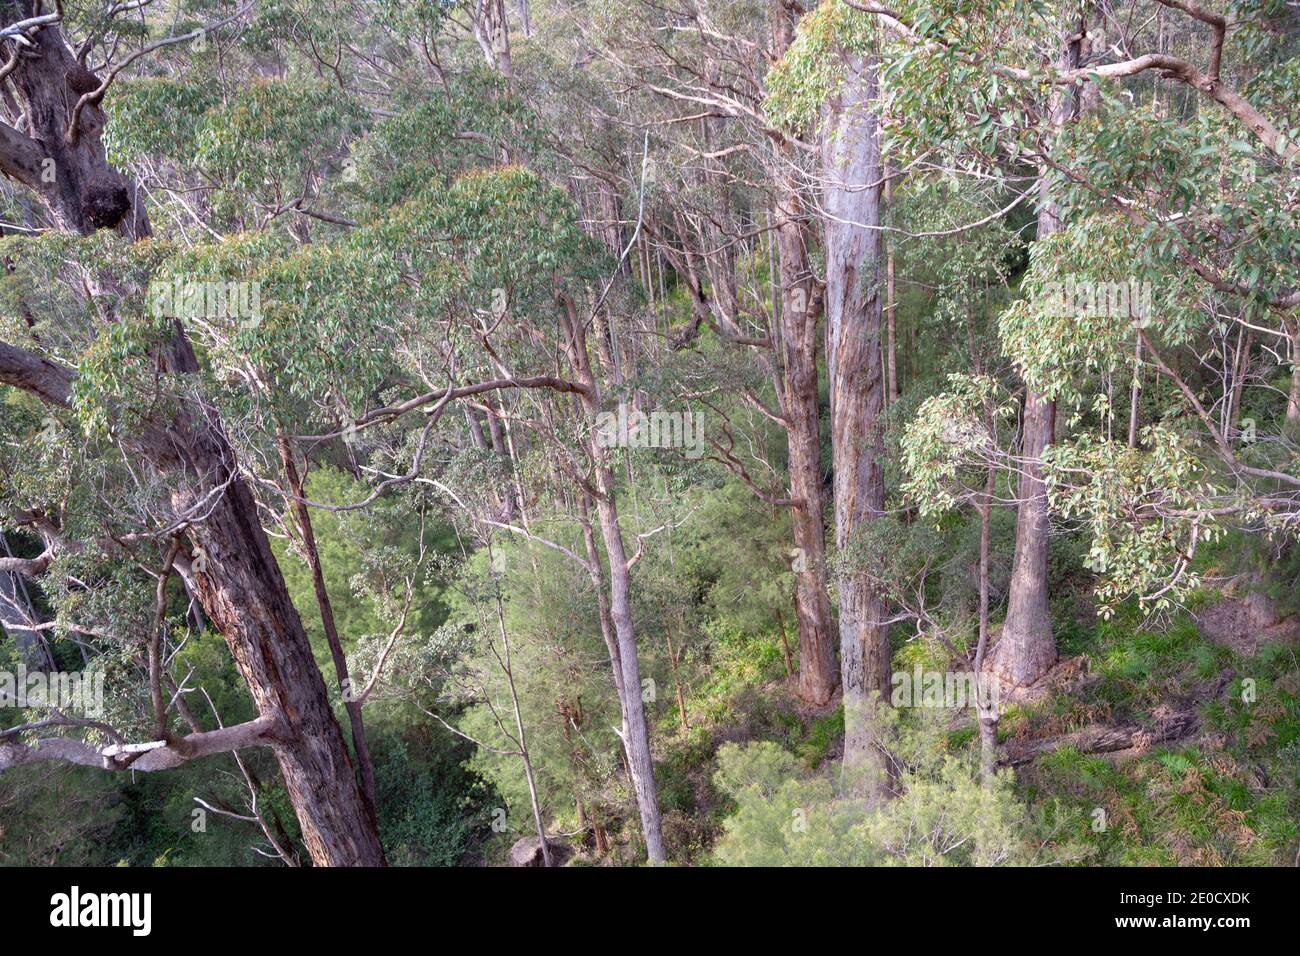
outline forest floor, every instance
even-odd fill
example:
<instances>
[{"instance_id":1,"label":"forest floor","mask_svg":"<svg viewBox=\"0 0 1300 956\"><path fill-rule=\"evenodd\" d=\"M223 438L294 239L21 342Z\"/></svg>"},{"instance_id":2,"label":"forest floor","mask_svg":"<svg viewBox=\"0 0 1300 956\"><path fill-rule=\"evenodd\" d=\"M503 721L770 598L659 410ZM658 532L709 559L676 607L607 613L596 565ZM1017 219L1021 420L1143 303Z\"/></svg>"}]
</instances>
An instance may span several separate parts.
<instances>
[{"instance_id":1,"label":"forest floor","mask_svg":"<svg viewBox=\"0 0 1300 956\"><path fill-rule=\"evenodd\" d=\"M1238 577L1202 589L1188 607L1153 623L1126 607L1108 621L1076 613L1077 603L1068 595L1058 602L1060 662L1040 683L1004 705L999 725L1002 764L1015 774L1015 791L1031 815L1070 821L1068 838L1084 847L1083 863L1095 865L1294 865L1300 807L1300 617L1248 579ZM705 683L686 691L686 728L676 706L664 708L652 732L665 835L676 863L705 864L734 806L715 782L718 750L725 744L772 741L796 756L809 775L832 772L842 750L843 715L838 696L819 708L796 699L784 669L778 636L733 635L717 642ZM570 865L634 863L637 858L633 819L625 821L614 852L598 859L589 847L576 847ZM977 735L972 713L954 712L948 747L963 748Z\"/></svg>"},{"instance_id":2,"label":"forest floor","mask_svg":"<svg viewBox=\"0 0 1300 956\"><path fill-rule=\"evenodd\" d=\"M1300 799L1294 785L1300 753L1300 618L1241 580L1201 592L1193 606L1147 628L1132 610L1062 634L1062 662L1030 692L1005 707L999 728L1003 762L1014 766L1017 792L1033 812L1068 811L1088 824L1078 837L1090 848L1088 863L1115 865L1288 865L1298 834ZM769 643L757 638L724 656L709 687L688 697L690 731L666 719L657 730L662 752L658 764L666 830L675 845L688 848L688 862L703 862L731 807L713 784L716 751L724 742L774 741L798 756L810 773L824 770L841 754L843 719L837 700L813 709L795 699ZM974 721L956 716L950 744L958 747L974 737Z\"/></svg>"}]
</instances>

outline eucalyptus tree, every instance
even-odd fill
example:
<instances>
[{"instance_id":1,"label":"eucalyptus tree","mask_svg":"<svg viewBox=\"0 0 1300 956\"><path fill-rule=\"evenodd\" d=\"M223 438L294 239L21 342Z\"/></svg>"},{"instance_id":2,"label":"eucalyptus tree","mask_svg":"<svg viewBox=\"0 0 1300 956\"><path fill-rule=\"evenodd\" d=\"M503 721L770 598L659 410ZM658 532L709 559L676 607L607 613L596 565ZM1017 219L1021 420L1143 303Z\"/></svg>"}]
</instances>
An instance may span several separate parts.
<instances>
[{"instance_id":1,"label":"eucalyptus tree","mask_svg":"<svg viewBox=\"0 0 1300 956\"><path fill-rule=\"evenodd\" d=\"M881 515L885 505L883 425L881 418L887 398L882 346L883 265L880 227L884 172L881 156L881 91L873 37L848 36L833 43L827 59L844 70L837 89L831 88L821 118L821 208L824 220L826 270L827 362L831 401L835 539L841 562L836 582L845 719L844 774L848 785L877 801L890 790L888 759L876 735L874 710L882 705L891 669L885 598L867 577L854 569L851 551L866 525Z\"/></svg>"},{"instance_id":2,"label":"eucalyptus tree","mask_svg":"<svg viewBox=\"0 0 1300 956\"><path fill-rule=\"evenodd\" d=\"M580 61L597 56L575 91L598 112L601 129L624 127L621 152L586 150L600 141L578 129L562 146L590 175L620 196L645 200L623 220L637 220L651 250L668 268L689 302L689 321L669 333L674 350L697 348L706 329L723 345L746 353L771 384L772 405L760 378L738 384L743 406L782 428L787 444L784 482L760 481L725 444L714 443L715 460L735 473L762 501L791 510L795 615L799 637L799 695L816 705L828 702L838 684L827 583L818 355L824 286L813 264L817 243L814 213L799 170L817 148L770 114L764 98L768 69L791 44L802 9L782 4L726 2L715 4L635 4L577 24ZM644 140L653 172L648 189L641 189L642 163L624 161ZM750 26L756 19L765 26L756 40Z\"/></svg>"},{"instance_id":3,"label":"eucalyptus tree","mask_svg":"<svg viewBox=\"0 0 1300 956\"><path fill-rule=\"evenodd\" d=\"M424 56L388 70L362 47L331 64L333 78L356 97L326 96L319 84L278 77L217 88L164 76L135 84L119 119L132 130L110 136L115 155L135 163L160 192L179 241L132 249L105 242L16 246L15 271L66 292L75 274L93 276L96 312L109 318L102 334L73 322L46 295L32 305L32 321L3 352L4 382L76 413L93 442L86 454L109 454L113 471L141 458L159 472L136 509L144 526L107 529L108 539L154 546L168 556L159 580L174 568L228 642L262 715L245 725L179 738L166 733L166 708L155 707L161 742L125 750L62 738L4 744L6 764L59 757L113 767L162 768L211 752L268 743L275 749L312 858L323 864L382 863L372 808L358 785L308 642L267 543L258 507L289 507L305 547L360 757L365 751L359 700L348 698L348 675L318 560L311 560L310 508L300 474L300 455L343 447L375 489L362 500L327 506L352 511L421 476L427 442L449 403L532 387L581 398L581 427L550 436L582 460L571 479L596 511L607 559L609 648L624 718L622 733L651 861L665 859L630 608L630 569L640 555L625 549L607 451L593 437L604 365L593 367L585 339L597 260L561 198L520 168L466 175L448 192L453 177L529 148L528 133L508 96L490 81L448 76L429 34L443 19L400 16L366 24L366 40L387 51L397 39L423 46ZM42 197L61 221L80 230L114 225L136 237L148 231L142 208L107 161L99 136L101 91L70 108L88 125L77 147L103 168L78 198L48 189ZM319 26L291 5L252 22L244 52L268 51L288 61L346 23ZM179 295L157 302L156 287L186 289L197 275L207 284L247 283L260 293L255 316L234 316ZM85 549L58 514L50 521L41 502L22 502L16 518L47 536L47 555L13 569L40 576L62 548ZM430 412L395 448L366 449L367 431ZM38 145L13 134L11 170L39 188ZM161 44L199 62L215 40L201 26ZM376 112L387 118L373 145L349 157L340 152ZM536 309L569 331L557 341L513 309ZM42 46L66 55L53 19L20 28L43 33ZM371 108L363 87L378 74L386 79L378 99L402 109ZM449 127L445 150L433 157L422 147L441 123ZM536 375L515 371L549 354ZM587 555L592 575L603 576L599 555ZM574 380L551 373L555 363L572 368ZM223 428L221 414L234 414L235 430ZM30 57L33 74L50 59Z\"/></svg>"},{"instance_id":4,"label":"eucalyptus tree","mask_svg":"<svg viewBox=\"0 0 1300 956\"><path fill-rule=\"evenodd\" d=\"M163 736L144 746L118 742L104 747L64 736L4 743L0 765L58 759L119 770L165 769L204 755L245 746L272 746L312 858L319 864L383 864L375 820L359 786L305 633L273 558L253 498L221 422L194 384L202 366L173 310L150 316L141 282L154 252L114 248L113 242L94 238L65 246L73 261L60 284L51 279L26 328L8 329L0 350L0 380L58 414L73 412L88 434L76 453L102 466L110 483L130 481L135 463L151 471L140 507L148 522L104 529L110 543L134 535L142 546L167 555L159 580L174 566L225 639L257 706L258 717L244 724L177 737L167 731L165 706L154 692L155 727ZM102 139L104 97L119 71L155 45L142 46L101 68L102 78L81 61L96 47L110 57L118 31L96 23L82 45L82 60L70 49L61 13L41 14L28 4L12 4L8 33L11 56L4 72L10 92L2 171L31 189L55 227L80 236L107 229L133 240L150 234L148 215L128 180L107 162ZM13 521L37 529L47 544L43 566L26 569L41 574L60 552L85 548L88 529L69 523L63 509L50 500L26 500L20 494L9 506ZM73 297L88 294L86 311L62 308L57 296ZM207 26L166 39L173 44L207 35Z\"/></svg>"},{"instance_id":5,"label":"eucalyptus tree","mask_svg":"<svg viewBox=\"0 0 1300 956\"><path fill-rule=\"evenodd\" d=\"M885 180L882 158L882 92L879 74L879 43L872 20L837 4L826 4L800 21L800 37L787 54L773 85L774 103L790 122L809 131L819 141L820 161L809 190L821 220L825 262L826 349L830 396L835 531L841 674L845 713L844 783L874 802L890 792L888 757L875 737L878 721L874 713L889 686L890 653L885 596L856 565L852 554L869 523L881 516L885 507L883 415L888 396L884 365L883 318L884 282L881 205Z\"/></svg>"},{"instance_id":6,"label":"eucalyptus tree","mask_svg":"<svg viewBox=\"0 0 1300 956\"><path fill-rule=\"evenodd\" d=\"M1293 12L1285 4L1229 5L1222 13L1182 0L1066 5L1015 0L975 15L962 4L852 4L892 25L899 39L890 70L901 143L915 156L941 143L957 144L957 157L972 171L1037 169L1038 229L1023 300L1004 312L1000 333L1027 384L1015 582L994 663L1012 685L1034 681L1055 658L1046 594L1047 501L1054 489L1062 517L1090 516L1096 530L1091 565L1125 582L1101 593L1107 608L1124 592L1165 603L1195 579L1187 572L1197 543L1220 513L1285 528L1295 500L1294 449L1283 429L1271 430L1267 441L1241 443L1234 421L1244 375L1251 367L1249 335L1259 335L1285 367L1296 305L1294 143ZM1221 348L1224 395L1207 407L1197 375L1190 379L1165 352L1224 336L1219 326L1228 318L1237 324L1236 346ZM1143 369L1172 383L1177 403L1200 427L1200 433L1138 422ZM1055 400L1087 400L1104 411L1105 435L1052 451L1068 423L1049 424ZM1112 441L1114 369L1127 363L1134 377L1126 442ZM1207 471L1189 459L1189 442L1209 449L1222 465ZM1132 527L1121 512L1154 522ZM1076 481L1087 474L1098 478L1081 490Z\"/></svg>"}]
</instances>

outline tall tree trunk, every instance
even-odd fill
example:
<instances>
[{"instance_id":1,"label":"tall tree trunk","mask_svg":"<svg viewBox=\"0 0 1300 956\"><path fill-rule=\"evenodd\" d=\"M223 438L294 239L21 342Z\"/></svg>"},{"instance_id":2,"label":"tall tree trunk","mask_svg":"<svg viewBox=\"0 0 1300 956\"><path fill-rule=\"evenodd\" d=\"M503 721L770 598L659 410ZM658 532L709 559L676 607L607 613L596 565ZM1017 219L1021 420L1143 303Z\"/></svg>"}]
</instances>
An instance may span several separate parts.
<instances>
[{"instance_id":1,"label":"tall tree trunk","mask_svg":"<svg viewBox=\"0 0 1300 956\"><path fill-rule=\"evenodd\" d=\"M993 693L992 681L985 676L983 666L989 642L990 568L990 539L992 502L997 471L991 466L987 470L985 489L979 505L980 521L979 566L979 627L975 660L977 718L981 748L981 780L986 787L992 785L997 761L997 739L998 705ZM992 415L985 415L992 435Z\"/></svg>"},{"instance_id":2,"label":"tall tree trunk","mask_svg":"<svg viewBox=\"0 0 1300 956\"><path fill-rule=\"evenodd\" d=\"M795 607L799 646L799 696L810 703L822 704L829 700L840 681L836 673L830 608L826 578L824 511L824 496L822 480L817 358L819 297L813 283L800 221L802 209L796 194L791 189L777 205L778 224L776 228L782 290L781 335L784 413L787 437L792 526L794 542Z\"/></svg>"},{"instance_id":3,"label":"tall tree trunk","mask_svg":"<svg viewBox=\"0 0 1300 956\"><path fill-rule=\"evenodd\" d=\"M351 684L346 656L337 628L331 601L325 581L303 483L293 459L292 449L287 438L281 437L279 442L282 464L292 497L292 505L312 579L314 592L349 722L363 792L377 821L377 788L372 757L368 747L361 704Z\"/></svg>"},{"instance_id":4,"label":"tall tree trunk","mask_svg":"<svg viewBox=\"0 0 1300 956\"><path fill-rule=\"evenodd\" d=\"M884 511L882 412L885 398L881 343L882 332L880 210L882 174L878 118L878 81L875 60L841 51L840 61L844 76L840 92L828 104L822 139L822 171L826 193L826 305L832 429L836 547L847 554L868 524ZM887 702L889 657L885 601L863 572L854 570L850 559L838 575L840 648L845 717L844 787L874 803L890 791L889 760L878 738L874 711Z\"/></svg>"},{"instance_id":5,"label":"tall tree trunk","mask_svg":"<svg viewBox=\"0 0 1300 956\"><path fill-rule=\"evenodd\" d=\"M817 357L818 319L821 312L821 297L810 267L804 226L806 212L797 187L785 170L776 173L776 242L780 284L780 393L786 425L793 537L795 546L795 609L799 648L799 697L818 706L829 701L839 683L836 666L825 557L824 496L822 477ZM774 48L779 56L793 40L793 26L786 11L780 8L775 14Z\"/></svg>"},{"instance_id":6,"label":"tall tree trunk","mask_svg":"<svg viewBox=\"0 0 1300 956\"><path fill-rule=\"evenodd\" d=\"M186 526L185 533L196 559L180 569L229 647L260 716L276 723L274 750L309 853L318 865L383 865L385 861L375 825L354 775L346 747L308 641L257 516L257 509L219 420L211 409L184 404L169 421L156 421L130 440L133 451L169 479L171 507L177 516L206 516ZM11 79L19 102L29 118L31 137L11 129L0 138L0 170L34 189L63 228L85 234L100 228L116 228L130 237L148 236L148 219L127 180L107 163L99 134L104 115L95 104L85 108L68 136L77 92L98 81L71 56L56 25L38 32L34 55L24 57ZM26 390L50 404L68 405L74 372L0 341L0 382ZM180 326L157 357L162 371L186 374L198 373L199 365ZM11 20L30 14L31 4L0 4L0 11ZM54 161L55 183L41 180L46 158Z\"/></svg>"},{"instance_id":7,"label":"tall tree trunk","mask_svg":"<svg viewBox=\"0 0 1300 956\"><path fill-rule=\"evenodd\" d=\"M7 79L27 121L23 132L6 126L0 141L0 171L32 188L63 230L83 235L102 228L114 229L134 238L149 234L148 222L143 206L135 201L136 185L107 163L101 133L106 118L97 103L84 106L74 127L71 122L73 106L83 94L97 88L101 79L79 63L66 45L58 25L48 26L35 33L34 47L21 53L21 64ZM32 2L0 2L0 17L6 25L37 14Z\"/></svg>"},{"instance_id":8,"label":"tall tree trunk","mask_svg":"<svg viewBox=\"0 0 1300 956\"><path fill-rule=\"evenodd\" d=\"M588 353L585 328L568 296L560 295L567 355L577 381L585 387L580 399L593 431L588 448L592 462L592 489L609 569L608 615L615 635L610 658L617 671L615 682L620 698L622 717L621 735L628 769L636 796L649 862L659 864L666 860L645 708L641 693L641 680L632 612L630 566L621 531L614 482L608 452L595 438L595 421L602 410L599 390Z\"/></svg>"},{"instance_id":9,"label":"tall tree trunk","mask_svg":"<svg viewBox=\"0 0 1300 956\"><path fill-rule=\"evenodd\" d=\"M1042 455L1053 440L1056 426L1055 401L1029 386L1023 410L1021 454L1023 462L1018 494L1019 503L1015 547L1007 610L1001 636L990 663L997 677L1011 688L1031 685L1044 675L1056 662L1057 654L1048 601L1048 546L1050 526L1047 491L1042 475ZM1061 208L1052 193L1045 168L1037 183L1039 195L1036 241L1041 241L1062 229ZM1078 114L1090 92L1086 87L1078 91L1056 89L1050 94L1049 117L1051 125L1059 131ZM1068 70L1078 66L1084 53L1086 19L1066 41L1060 65Z\"/></svg>"},{"instance_id":10,"label":"tall tree trunk","mask_svg":"<svg viewBox=\"0 0 1300 956\"><path fill-rule=\"evenodd\" d=\"M259 715L278 715L289 732L274 748L288 794L297 814L307 849L316 865L383 865L384 857L373 816L359 786L319 668L257 516L252 495L239 475L232 452L217 421L193 423L178 420L167 432L173 449L182 450L189 465L170 464L177 479L170 500L177 515L201 513L214 492L218 497L206 519L188 527L187 536L200 562L191 562L190 574L205 611L225 638L242 678L247 682ZM186 342L177 335L175 371L198 370Z\"/></svg>"},{"instance_id":11,"label":"tall tree trunk","mask_svg":"<svg viewBox=\"0 0 1300 956\"><path fill-rule=\"evenodd\" d=\"M899 399L897 364L896 333L897 329L896 312L895 246L893 239L886 239L886 299L885 310L887 333L886 356L885 363L887 374L888 405L893 406ZM886 207L892 218L894 198L893 178L887 178L884 188ZM892 171L887 166L885 171L886 177L891 177Z\"/></svg>"},{"instance_id":12,"label":"tall tree trunk","mask_svg":"<svg viewBox=\"0 0 1300 956\"><path fill-rule=\"evenodd\" d=\"M1012 688L1033 684L1056 662L1057 654L1050 618L1047 575L1049 524L1046 487L1041 476L1041 456L1052 439L1055 426L1055 404L1033 389L1027 389L1023 414L1021 456L1024 460L1019 485L1016 536L1007 612L1001 635L991 658L991 664L998 678Z\"/></svg>"},{"instance_id":13,"label":"tall tree trunk","mask_svg":"<svg viewBox=\"0 0 1300 956\"><path fill-rule=\"evenodd\" d=\"M666 861L647 722L641 691L641 682L631 606L631 577L618 519L617 505L614 498L612 472L606 465L598 462L596 472L597 510L610 571L610 609L620 653L623 689L623 725L624 745L637 799L648 856L652 864Z\"/></svg>"}]
</instances>

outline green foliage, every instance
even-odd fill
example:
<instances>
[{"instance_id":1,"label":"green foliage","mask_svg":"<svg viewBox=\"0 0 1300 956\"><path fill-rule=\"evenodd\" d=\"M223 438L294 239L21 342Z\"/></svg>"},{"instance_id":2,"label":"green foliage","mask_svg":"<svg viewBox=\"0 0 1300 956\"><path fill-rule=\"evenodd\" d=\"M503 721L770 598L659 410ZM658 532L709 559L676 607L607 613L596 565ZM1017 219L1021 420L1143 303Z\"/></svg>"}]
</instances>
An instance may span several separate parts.
<instances>
[{"instance_id":1,"label":"green foliage","mask_svg":"<svg viewBox=\"0 0 1300 956\"><path fill-rule=\"evenodd\" d=\"M358 643L386 638L407 598L403 586L407 577L413 582L404 626L413 634L428 634L443 622L446 612L440 584L423 573L416 563L421 548L450 549L452 543L449 529L427 528L422 542L420 528L411 525L400 502L388 502L363 512L314 509L310 515L336 626L348 652ZM276 538L273 547L289 591L321 663L328 666L329 656L308 563L297 543ZM337 468L326 467L309 474L305 491L311 500L332 506L364 498L364 486Z\"/></svg>"},{"instance_id":2,"label":"green foliage","mask_svg":"<svg viewBox=\"0 0 1300 956\"><path fill-rule=\"evenodd\" d=\"M422 731L408 731L409 740L387 734L379 735L374 744L380 812L380 830L390 864L401 866L464 866L467 856L483 839L490 826L491 791L465 765L471 748L444 731L435 731L428 739Z\"/></svg>"},{"instance_id":3,"label":"green foliage","mask_svg":"<svg viewBox=\"0 0 1300 956\"><path fill-rule=\"evenodd\" d=\"M454 89L430 93L422 90L394 116L382 119L365 138L360 139L345 167L353 172L351 189L370 209L380 212L434 186L446 187L464 173L493 164L503 143L527 156L542 150L542 134L537 117L517 98L511 96L497 75L480 70L464 74Z\"/></svg>"},{"instance_id":4,"label":"green foliage","mask_svg":"<svg viewBox=\"0 0 1300 956\"><path fill-rule=\"evenodd\" d=\"M922 516L938 515L956 506L958 496L974 485L982 489L988 468L995 466L999 449L995 427L1015 415L1015 408L997 382L986 376L949 375L947 392L929 398L921 405L901 441L903 466L908 479L901 490L919 505ZM973 478L968 475L973 468L977 470Z\"/></svg>"},{"instance_id":5,"label":"green foliage","mask_svg":"<svg viewBox=\"0 0 1300 956\"><path fill-rule=\"evenodd\" d=\"M640 838L599 603L610 579L597 528L589 562L582 507L594 483L587 416L574 395L502 386L442 404L448 385L573 372L569 318L584 328L600 400L704 412L710 436L748 468L743 481L710 454L624 448L608 456L621 529L634 560L630 605L664 823L673 860L739 865L1233 864L1291 862L1299 833L1300 695L1292 646L1265 642L1253 656L1204 638L1178 608L1212 602L1204 582L1237 574L1287 608L1296 606L1295 436L1286 416L1293 314L1275 301L1300 285L1294 169L1215 103L1155 72L1068 87L1049 81L1079 9L1045 0L896 0L912 39L845 3L826 2L800 16L795 41L774 64L765 56L782 10L747 0L696 11L602 0L579 11L535 7L535 36L512 30L513 77L490 70L449 0L268 0L227 35L159 48L112 82L103 145L148 202L155 239L61 234L23 193L3 201L3 218L25 232L0 239L0 337L76 370L71 408L51 407L14 388L0 391L0 516L15 554L34 558L53 535L59 552L30 586L56 666L105 674L109 723L135 740L153 732L140 641L154 626L154 576L167 536L204 519L173 514L173 478L141 466L130 439L186 410L221 421L343 722L346 716L278 465L285 438L307 486L324 576L378 766L380 832L392 863L439 866L488 861L534 825L523 735L544 826L610 844L602 862L634 862ZM951 668L970 654L977 618L982 501L992 476L990 594L995 628L1014 554L1019 411L1026 388L1057 401L1061 419L1045 462L1053 519L1048 572L1053 631L1073 685L1002 713L1000 737L1046 738L1104 722L1154 726L1172 707L1197 709L1198 737L1103 758L1064 748L982 785L973 726L915 713L881 715L901 793L877 808L843 796L837 774L844 711L793 700L789 670L798 665L788 509L788 450L773 373L787 354L725 342L719 319L775 339L782 284L773 227L791 183L804 193L799 227L814 277L825 275L817 145L853 59L878 81L886 161L896 171L884 235L899 279L893 315L903 395L885 411L887 509L831 555L830 575L864 575L889 603L894 667ZM296 844L298 824L269 750L242 754L252 786L227 754L140 779L77 768L19 767L0 776L0 864L270 865L260 827L219 813L195 829L195 800L261 814ZM1270 116L1287 144L1300 140L1300 64L1286 0L1225 0L1232 27L1222 79ZM161 607L171 664L202 727L251 718L255 706L222 638L202 625L175 575ZM68 36L91 37L91 65L220 15L229 5L206 1L129 18L88 3L67 4ZM154 283L249 283L262 306L250 321L187 306L155 310ZM196 351L197 375L164 369L179 328ZM1160 48L1184 56L1201 38L1160 22ZM1128 388L1136 379L1137 442L1124 442ZM1124 286L1124 305L1061 290ZM1251 387L1234 397L1223 386L1238 360ZM830 491L829 415L822 415L824 481ZM40 716L31 709L0 714L0 728ZM6 636L0 668L18 654Z\"/></svg>"},{"instance_id":6,"label":"green foliage","mask_svg":"<svg viewBox=\"0 0 1300 956\"><path fill-rule=\"evenodd\" d=\"M362 114L360 108L337 90L323 85L303 85L280 80L265 80L249 84L207 112L196 126L193 158L199 168L231 190L250 195L287 200L305 192L308 178L324 171L322 167L333 160L332 152L361 130Z\"/></svg>"},{"instance_id":7,"label":"green foliage","mask_svg":"<svg viewBox=\"0 0 1300 956\"><path fill-rule=\"evenodd\" d=\"M1072 442L1054 444L1048 451L1046 472L1052 506L1066 519L1081 517L1088 521L1092 539L1086 564L1101 578L1096 591L1103 616L1112 614L1118 601L1133 594L1156 610L1163 610L1199 586L1199 575L1188 567L1200 540L1213 540L1218 531L1213 515L1197 505L1209 495L1200 460L1177 433L1161 426L1145 426L1138 449L1114 441L1099 441L1085 433Z\"/></svg>"},{"instance_id":8,"label":"green foliage","mask_svg":"<svg viewBox=\"0 0 1300 956\"><path fill-rule=\"evenodd\" d=\"M906 766L900 778L901 795L869 810L860 799L838 796L835 782L824 773L801 779L795 759L773 743L763 742L743 747L727 744L718 753L717 783L738 805L715 849L716 862L726 865L819 865L866 866L1020 865L1036 860L1031 816L1013 797L1010 776L1002 775L991 788L982 786L967 754L947 752L940 728L922 724L908 728L896 725L890 736L891 748Z\"/></svg>"},{"instance_id":9,"label":"green foliage","mask_svg":"<svg viewBox=\"0 0 1300 956\"><path fill-rule=\"evenodd\" d=\"M767 78L768 95L765 104L769 117L778 125L794 130L815 128L825 103L837 94L843 81L844 73L839 64L841 56L864 57L874 53L878 43L875 17L865 16L840 3L825 2L799 20L797 37L781 61L772 69Z\"/></svg>"},{"instance_id":10,"label":"green foliage","mask_svg":"<svg viewBox=\"0 0 1300 956\"><path fill-rule=\"evenodd\" d=\"M114 89L114 95L107 100L108 119L104 139L110 163L128 164L149 158L163 158L176 162L189 161L197 137L208 121L205 114L220 102L219 91L210 83L158 77L119 80Z\"/></svg>"}]
</instances>

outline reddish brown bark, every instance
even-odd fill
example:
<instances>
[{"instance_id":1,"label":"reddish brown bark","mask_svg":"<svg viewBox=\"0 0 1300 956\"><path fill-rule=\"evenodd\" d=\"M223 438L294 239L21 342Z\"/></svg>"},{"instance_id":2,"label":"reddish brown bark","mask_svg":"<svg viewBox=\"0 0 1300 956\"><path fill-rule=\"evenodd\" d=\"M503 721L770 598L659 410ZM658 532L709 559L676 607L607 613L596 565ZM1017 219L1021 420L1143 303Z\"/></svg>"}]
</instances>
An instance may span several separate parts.
<instances>
[{"instance_id":1,"label":"reddish brown bark","mask_svg":"<svg viewBox=\"0 0 1300 956\"><path fill-rule=\"evenodd\" d=\"M307 560L319 612L347 713L363 791L377 824L377 790L373 762L367 743L361 701L355 699L345 652L342 645L324 575L303 484L293 460L292 450L287 439L282 437L279 444L282 464L291 495L292 509L295 516L304 553Z\"/></svg>"},{"instance_id":2,"label":"reddish brown bark","mask_svg":"<svg viewBox=\"0 0 1300 956\"><path fill-rule=\"evenodd\" d=\"M836 667L832 622L826 577L824 512L825 500L822 477L817 356L819 318L822 313L822 294L812 274L804 225L807 214L796 184L784 170L776 175L775 230L780 287L780 387L787 437L792 526L794 542L795 610L799 649L799 697L818 706L829 701L840 682ZM780 56L793 40L793 24L779 9L774 16L774 51Z\"/></svg>"},{"instance_id":3,"label":"reddish brown bark","mask_svg":"<svg viewBox=\"0 0 1300 956\"><path fill-rule=\"evenodd\" d=\"M255 500L239 473L235 455L215 414L207 407L183 403L171 419L154 421L128 440L132 451L167 478L173 513L193 519L184 532L195 559L181 569L208 616L225 639L266 730L258 740L273 747L309 853L318 865L383 865L384 857L375 824L353 774L350 759L305 633L258 519ZM10 128L0 139L0 170L32 188L62 228L81 234L112 227L134 238L149 235L148 219L124 176L108 165L99 135L104 116L95 104L82 109L74 138L65 137L76 94L92 80L67 48L57 25L40 30L31 56L26 56L10 79L18 101L28 117L31 138ZM0 382L28 391L49 403L68 404L74 371L5 343L0 343ZM180 326L155 356L161 372L195 374L199 365ZM31 3L0 4L0 15L11 21L31 14ZM54 160L54 183L41 179L45 159Z\"/></svg>"}]
</instances>

